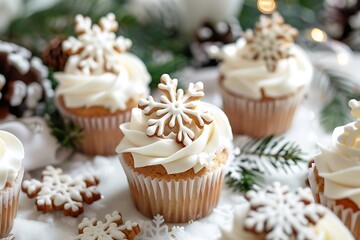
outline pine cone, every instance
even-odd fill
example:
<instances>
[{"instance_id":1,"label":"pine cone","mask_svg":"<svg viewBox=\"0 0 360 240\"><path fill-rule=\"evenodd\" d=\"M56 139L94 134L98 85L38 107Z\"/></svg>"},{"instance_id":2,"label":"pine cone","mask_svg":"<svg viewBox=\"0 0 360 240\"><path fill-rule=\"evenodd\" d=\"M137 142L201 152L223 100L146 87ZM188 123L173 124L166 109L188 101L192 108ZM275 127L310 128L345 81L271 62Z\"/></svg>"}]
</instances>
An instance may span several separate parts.
<instances>
[{"instance_id":1,"label":"pine cone","mask_svg":"<svg viewBox=\"0 0 360 240\"><path fill-rule=\"evenodd\" d=\"M360 0L326 0L325 3L324 21L326 26L327 31L331 37L337 40L343 41L351 47L355 49L360 49Z\"/></svg>"},{"instance_id":2,"label":"pine cone","mask_svg":"<svg viewBox=\"0 0 360 240\"><path fill-rule=\"evenodd\" d=\"M64 52L62 48L62 44L66 37L62 36L56 36L48 42L48 44L44 50L42 54L42 56L44 64L54 71L63 71L66 63L69 56Z\"/></svg>"}]
</instances>

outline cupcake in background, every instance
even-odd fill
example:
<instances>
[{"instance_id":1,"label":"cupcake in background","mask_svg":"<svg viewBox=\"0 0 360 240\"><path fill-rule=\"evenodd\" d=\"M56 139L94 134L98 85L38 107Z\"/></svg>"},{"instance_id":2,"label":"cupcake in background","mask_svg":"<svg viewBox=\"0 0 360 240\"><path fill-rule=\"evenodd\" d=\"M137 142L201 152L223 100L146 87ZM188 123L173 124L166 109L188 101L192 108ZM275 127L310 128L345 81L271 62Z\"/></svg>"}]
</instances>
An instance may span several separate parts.
<instances>
[{"instance_id":1,"label":"cupcake in background","mask_svg":"<svg viewBox=\"0 0 360 240\"><path fill-rule=\"evenodd\" d=\"M225 45L222 49L215 47L209 49L209 54L222 60L219 67L220 73L220 84L223 100L223 108L229 119L234 133L257 137L280 134L286 131L291 125L294 114L304 94L306 87L312 78L313 70L311 63L303 50L293 42L298 33L296 29L285 23L281 15L276 12L270 16L261 16L254 30L247 30L244 34L244 38L240 39L234 44Z\"/></svg>"},{"instance_id":2,"label":"cupcake in background","mask_svg":"<svg viewBox=\"0 0 360 240\"><path fill-rule=\"evenodd\" d=\"M101 18L98 24L92 24L90 18L77 15L75 19L75 30L77 38L71 36L62 43L63 51L69 56L66 62L64 71L55 73L54 77L59 83L56 91L57 105L61 114L83 128L83 138L77 148L87 155L110 155L115 154L115 148L122 137L122 133L117 129L121 123L129 121L132 108L136 107L140 98L146 96L149 91L148 85L150 81L150 76L143 62L136 56L128 52L132 44L131 40L115 34L118 28L114 13L110 13L106 16Z\"/></svg>"},{"instance_id":3,"label":"cupcake in background","mask_svg":"<svg viewBox=\"0 0 360 240\"><path fill-rule=\"evenodd\" d=\"M24 173L24 170L22 166L22 162L24 158L24 149L22 144L18 138L11 134L5 131L0 131L0 201L1 205L0 212L0 238L2 239L7 237L12 229L15 217L16 217L19 197L19 194Z\"/></svg>"},{"instance_id":4,"label":"cupcake in background","mask_svg":"<svg viewBox=\"0 0 360 240\"><path fill-rule=\"evenodd\" d=\"M309 178L309 182L316 201L329 208L340 218L358 240L360 237L360 183L359 179L360 171L360 101L352 100L348 102L351 109L351 115L358 120L344 126L340 126L334 129L332 137L332 142L330 146L326 147L320 145L321 153L315 157L313 162L310 167Z\"/></svg>"},{"instance_id":5,"label":"cupcake in background","mask_svg":"<svg viewBox=\"0 0 360 240\"><path fill-rule=\"evenodd\" d=\"M352 240L354 239L350 232L338 218L336 215L326 208L313 202L311 190L307 188L299 188L292 192L288 186L276 182L271 185L261 190L247 192L245 196L248 202L234 207L234 217L229 225L221 226L222 240L282 240L309 239L313 240L317 239L326 240Z\"/></svg>"},{"instance_id":6,"label":"cupcake in background","mask_svg":"<svg viewBox=\"0 0 360 240\"><path fill-rule=\"evenodd\" d=\"M191 83L185 93L182 89L177 90L178 79L171 79L169 75L163 74L158 88L163 93L158 103L151 95L146 99L140 99L139 108L133 109L130 122L122 124L119 129L124 133L124 137L117 147L116 152L120 154L120 161L127 176L133 201L138 210L146 216L150 218L158 214L163 215L166 222L186 222L201 218L211 213L219 199L224 177L224 168L232 149L232 131L226 115L219 108L199 100L204 97L203 82Z\"/></svg>"}]
</instances>

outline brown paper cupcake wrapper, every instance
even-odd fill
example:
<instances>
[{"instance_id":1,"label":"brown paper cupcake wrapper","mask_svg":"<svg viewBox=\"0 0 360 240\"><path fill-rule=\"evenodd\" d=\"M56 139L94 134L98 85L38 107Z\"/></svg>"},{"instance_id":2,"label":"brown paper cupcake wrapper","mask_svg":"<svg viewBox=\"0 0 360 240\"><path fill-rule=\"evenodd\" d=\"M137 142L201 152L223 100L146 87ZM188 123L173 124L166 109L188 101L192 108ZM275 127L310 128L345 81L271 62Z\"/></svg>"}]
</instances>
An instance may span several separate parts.
<instances>
[{"instance_id":1,"label":"brown paper cupcake wrapper","mask_svg":"<svg viewBox=\"0 0 360 240\"><path fill-rule=\"evenodd\" d=\"M264 101L248 99L243 98L233 95L224 89L222 89L223 109L228 117L234 133L248 135L254 137L261 137L273 134L276 135L285 132L291 125L295 112L303 97L304 93L303 89L295 94L285 98Z\"/></svg>"},{"instance_id":2,"label":"brown paper cupcake wrapper","mask_svg":"<svg viewBox=\"0 0 360 240\"><path fill-rule=\"evenodd\" d=\"M360 211L354 211L354 210L350 208L346 208L342 205L337 205L335 200L327 198L322 192L319 192L319 187L315 179L314 169L314 165L310 168L309 175L309 179L310 187L314 196L315 201L328 208L338 217L351 232L355 238L356 239L360 239Z\"/></svg>"},{"instance_id":3,"label":"brown paper cupcake wrapper","mask_svg":"<svg viewBox=\"0 0 360 240\"><path fill-rule=\"evenodd\" d=\"M22 168L19 172L17 177L10 187L7 187L0 192L0 203L1 207L0 212L1 223L0 228L0 238L6 238L9 234L13 226L14 220L16 216L17 212L18 202L19 198L19 194L24 173L24 169Z\"/></svg>"},{"instance_id":4,"label":"brown paper cupcake wrapper","mask_svg":"<svg viewBox=\"0 0 360 240\"><path fill-rule=\"evenodd\" d=\"M207 173L200 177L196 177L193 179L186 179L177 181L173 180L169 181L150 178L136 172L124 162L121 156L120 161L126 174L134 204L141 213L150 218L158 214L163 215L166 222L177 223L186 222L204 217L211 213L216 206L219 199L224 177L223 167L220 167L214 171Z\"/></svg>"},{"instance_id":5,"label":"brown paper cupcake wrapper","mask_svg":"<svg viewBox=\"0 0 360 240\"><path fill-rule=\"evenodd\" d=\"M119 128L120 124L130 121L131 115L131 110L122 113L114 116L89 117L85 117L77 116L68 112L64 109L58 104L58 108L63 117L68 119L83 129L82 138L79 143L77 147L78 150L88 155L116 155L115 149L118 144L122 138L123 135Z\"/></svg>"}]
</instances>

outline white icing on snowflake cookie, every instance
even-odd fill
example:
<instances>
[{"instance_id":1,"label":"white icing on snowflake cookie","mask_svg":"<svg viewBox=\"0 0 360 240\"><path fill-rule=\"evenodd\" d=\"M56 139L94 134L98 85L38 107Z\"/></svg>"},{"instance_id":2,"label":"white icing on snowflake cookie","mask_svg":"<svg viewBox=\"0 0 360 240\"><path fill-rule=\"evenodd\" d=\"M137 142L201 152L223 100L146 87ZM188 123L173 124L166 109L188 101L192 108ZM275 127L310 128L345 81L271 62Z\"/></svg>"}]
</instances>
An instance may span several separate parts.
<instances>
[{"instance_id":1,"label":"white icing on snowflake cookie","mask_svg":"<svg viewBox=\"0 0 360 240\"><path fill-rule=\"evenodd\" d=\"M101 74L105 72L112 72L117 74L122 70L122 65L117 63L117 58L118 54L126 51L130 48L132 44L131 40L115 34L118 28L118 24L113 13L108 13L106 16L101 18L98 24L92 24L90 17L85 17L81 15L77 15L75 19L75 31L79 37L76 38L72 36L63 42L63 51L70 56L69 61L76 66L81 73L88 75L92 75Z\"/></svg>"},{"instance_id":2,"label":"white icing on snowflake cookie","mask_svg":"<svg viewBox=\"0 0 360 240\"><path fill-rule=\"evenodd\" d=\"M146 99L141 99L139 102L139 108L142 109L144 114L151 117L148 121L149 128L147 128L146 133L149 137L155 136L162 137L166 135L166 131L170 130L170 132L176 133L176 141L186 146L192 143L195 138L195 133L193 129L196 125L198 129L203 128L205 124L210 124L213 120L213 116L209 113L202 110L198 109L197 104L200 99L204 97L203 86L203 82L197 82L196 84L190 83L186 93L181 89L177 89L178 83L178 79L171 79L169 75L163 74L161 77L158 87L159 90L165 94L160 97L160 102L156 102L151 95Z\"/></svg>"},{"instance_id":3,"label":"white icing on snowflake cookie","mask_svg":"<svg viewBox=\"0 0 360 240\"><path fill-rule=\"evenodd\" d=\"M343 144L347 146L358 147L360 147L360 102L354 99L351 99L348 104L351 109L351 113L352 117L356 118L356 121L348 124L344 126L344 132L338 137L338 141Z\"/></svg>"},{"instance_id":4,"label":"white icing on snowflake cookie","mask_svg":"<svg viewBox=\"0 0 360 240\"><path fill-rule=\"evenodd\" d=\"M249 191L246 195L251 209L246 218L244 224L246 230L259 234L264 234L266 240L280 240L293 239L293 237L298 240L322 240L324 236L322 233L317 233L311 226L316 224L325 214L325 209L320 205L313 203L313 198L310 189L306 188L307 189L300 188L293 192L289 190L288 186L281 185L279 182L276 182L262 190L256 191Z\"/></svg>"},{"instance_id":5,"label":"white icing on snowflake cookie","mask_svg":"<svg viewBox=\"0 0 360 240\"><path fill-rule=\"evenodd\" d=\"M63 174L62 169L52 167L48 165L42 173L42 182L35 179L25 180L22 185L22 191L26 193L29 198L37 197L35 203L39 212L50 212L56 210L63 210L65 216L69 216L76 217L83 213L83 203L91 204L101 198L101 194L97 191L96 187L100 180L93 176L75 179L67 175Z\"/></svg>"},{"instance_id":6,"label":"white icing on snowflake cookie","mask_svg":"<svg viewBox=\"0 0 360 240\"><path fill-rule=\"evenodd\" d=\"M128 221L124 222L122 216L118 211L114 211L111 215L107 214L105 217L105 222L99 221L95 218L90 219L84 218L78 227L79 234L78 236L69 238L69 240L134 240L136 236L140 231L139 225L135 222Z\"/></svg>"},{"instance_id":7,"label":"white icing on snowflake cookie","mask_svg":"<svg viewBox=\"0 0 360 240\"><path fill-rule=\"evenodd\" d=\"M245 54L244 53L244 58L255 60L261 60L265 61L268 71L272 72L276 70L277 62L278 60L288 58L290 57L289 49L294 40L297 35L298 31L289 25L285 24L284 20L281 15L277 12L272 14L271 18L267 16L262 15L254 30L249 29L245 32L244 37L247 43L247 50Z\"/></svg>"}]
</instances>

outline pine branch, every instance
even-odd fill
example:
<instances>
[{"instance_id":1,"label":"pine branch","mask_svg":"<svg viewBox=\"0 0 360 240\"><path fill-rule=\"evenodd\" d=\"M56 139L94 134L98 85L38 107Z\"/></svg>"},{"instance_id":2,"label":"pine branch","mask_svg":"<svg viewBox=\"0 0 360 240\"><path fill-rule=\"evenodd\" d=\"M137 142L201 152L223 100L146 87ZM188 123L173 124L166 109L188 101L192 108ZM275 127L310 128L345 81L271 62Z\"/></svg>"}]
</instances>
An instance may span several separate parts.
<instances>
[{"instance_id":1,"label":"pine branch","mask_svg":"<svg viewBox=\"0 0 360 240\"><path fill-rule=\"evenodd\" d=\"M319 73L316 79L322 92L328 93L330 98L329 102L321 109L320 114L320 122L325 131L332 132L334 128L345 124L351 121L350 111L348 109L348 101L355 98L356 99L360 98L360 85L350 76L346 73L341 71L328 68L318 68Z\"/></svg>"},{"instance_id":2,"label":"pine branch","mask_svg":"<svg viewBox=\"0 0 360 240\"><path fill-rule=\"evenodd\" d=\"M71 122L62 118L62 117L58 111L55 107L53 100L49 100L45 108L44 112L44 116L48 123L52 135L55 136L61 146L70 149L74 150L78 142L83 138L82 133L82 129L78 126Z\"/></svg>"},{"instance_id":3,"label":"pine branch","mask_svg":"<svg viewBox=\"0 0 360 240\"><path fill-rule=\"evenodd\" d=\"M244 144L241 149L241 153L235 154L235 158L227 175L226 183L231 188L241 192L245 192L252 189L256 186L261 186L264 182L264 174L271 166L274 170L281 169L286 173L291 171L291 167L305 161L303 157L304 154L299 145L294 142L284 140L284 138L276 138L271 135L260 139L251 140Z\"/></svg>"}]
</instances>

